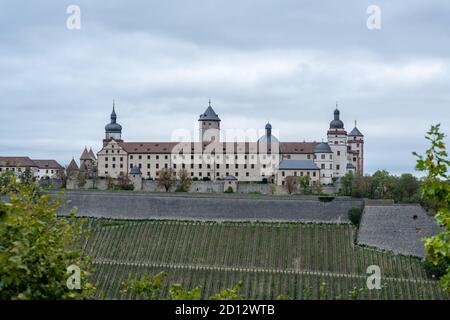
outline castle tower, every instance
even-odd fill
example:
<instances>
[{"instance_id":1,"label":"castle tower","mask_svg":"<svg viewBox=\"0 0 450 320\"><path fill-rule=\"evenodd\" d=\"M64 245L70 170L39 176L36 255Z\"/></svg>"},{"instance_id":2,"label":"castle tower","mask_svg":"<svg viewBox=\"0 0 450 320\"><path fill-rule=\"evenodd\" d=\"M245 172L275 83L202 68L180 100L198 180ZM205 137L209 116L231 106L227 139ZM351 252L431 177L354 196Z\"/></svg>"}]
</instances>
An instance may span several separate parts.
<instances>
[{"instance_id":1,"label":"castle tower","mask_svg":"<svg viewBox=\"0 0 450 320\"><path fill-rule=\"evenodd\" d=\"M80 157L80 171L83 171L88 173L91 174L93 170L96 165L97 160L92 150L92 148L90 148L88 152L87 147L85 147Z\"/></svg>"},{"instance_id":2,"label":"castle tower","mask_svg":"<svg viewBox=\"0 0 450 320\"><path fill-rule=\"evenodd\" d=\"M357 127L357 124L355 120L355 126L353 130L348 134L349 156L349 163L355 168L356 172L362 175L364 174L364 136Z\"/></svg>"},{"instance_id":3,"label":"castle tower","mask_svg":"<svg viewBox=\"0 0 450 320\"><path fill-rule=\"evenodd\" d=\"M132 169L130 171L129 176L128 174L130 180L134 187L134 190L137 191L142 190L142 174L140 169L138 166L134 165Z\"/></svg>"},{"instance_id":4,"label":"castle tower","mask_svg":"<svg viewBox=\"0 0 450 320\"><path fill-rule=\"evenodd\" d=\"M314 161L320 169L320 180L321 184L328 184L332 183L333 173L333 151L328 143L323 142L316 145L314 149Z\"/></svg>"},{"instance_id":5,"label":"castle tower","mask_svg":"<svg viewBox=\"0 0 450 320\"><path fill-rule=\"evenodd\" d=\"M206 142L208 143L213 141L220 142L220 119L211 106L211 100L209 100L209 105L203 114L200 115L199 120L199 138L201 142Z\"/></svg>"},{"instance_id":6,"label":"castle tower","mask_svg":"<svg viewBox=\"0 0 450 320\"><path fill-rule=\"evenodd\" d=\"M113 109L110 117L111 121L110 123L105 126L105 139L108 140L113 139L117 140L121 140L121 136L122 126L116 122L117 118L117 116L115 112L115 103L113 99Z\"/></svg>"},{"instance_id":7,"label":"castle tower","mask_svg":"<svg viewBox=\"0 0 450 320\"><path fill-rule=\"evenodd\" d=\"M328 143L333 153L333 177L341 177L345 175L347 171L347 165L348 161L347 156L347 132L345 131L344 124L342 120L340 120L340 112L336 102L336 108L334 112L334 119L330 123L330 127L327 133Z\"/></svg>"}]
</instances>

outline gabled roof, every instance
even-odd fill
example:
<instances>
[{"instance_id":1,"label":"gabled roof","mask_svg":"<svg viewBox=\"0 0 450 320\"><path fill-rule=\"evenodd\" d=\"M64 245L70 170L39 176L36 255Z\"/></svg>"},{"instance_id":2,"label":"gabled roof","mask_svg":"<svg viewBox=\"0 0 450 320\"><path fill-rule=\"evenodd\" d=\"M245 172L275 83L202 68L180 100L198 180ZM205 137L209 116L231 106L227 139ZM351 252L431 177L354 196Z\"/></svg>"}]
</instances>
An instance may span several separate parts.
<instances>
[{"instance_id":1,"label":"gabled roof","mask_svg":"<svg viewBox=\"0 0 450 320\"><path fill-rule=\"evenodd\" d=\"M32 160L37 166L40 169L63 169L63 167L55 160Z\"/></svg>"},{"instance_id":2,"label":"gabled roof","mask_svg":"<svg viewBox=\"0 0 450 320\"><path fill-rule=\"evenodd\" d=\"M70 171L78 171L79 169L78 165L77 164L74 159L72 159L67 168L68 173Z\"/></svg>"},{"instance_id":3,"label":"gabled roof","mask_svg":"<svg viewBox=\"0 0 450 320\"><path fill-rule=\"evenodd\" d=\"M37 166L29 157L25 157L19 156L20 157L14 156L10 156L12 157L0 157L0 165L2 166L6 166L7 164L12 167L37 167Z\"/></svg>"},{"instance_id":4,"label":"gabled roof","mask_svg":"<svg viewBox=\"0 0 450 320\"><path fill-rule=\"evenodd\" d=\"M280 170L296 170L294 169L301 170L320 170L317 166L313 161L309 160L284 160L280 162L279 167Z\"/></svg>"},{"instance_id":5,"label":"gabled roof","mask_svg":"<svg viewBox=\"0 0 450 320\"><path fill-rule=\"evenodd\" d=\"M348 135L351 136L363 136L363 135L356 126Z\"/></svg>"},{"instance_id":6,"label":"gabled roof","mask_svg":"<svg viewBox=\"0 0 450 320\"><path fill-rule=\"evenodd\" d=\"M80 156L80 160L91 160L92 158L90 154L89 153L89 152L85 146L85 150L84 148L82 155Z\"/></svg>"},{"instance_id":7,"label":"gabled roof","mask_svg":"<svg viewBox=\"0 0 450 320\"><path fill-rule=\"evenodd\" d=\"M220 119L211 106L209 105L208 107L203 114L200 115L199 120L200 121L220 121Z\"/></svg>"},{"instance_id":8,"label":"gabled roof","mask_svg":"<svg viewBox=\"0 0 450 320\"><path fill-rule=\"evenodd\" d=\"M91 147L89 150L89 154L93 160L96 160L96 157Z\"/></svg>"}]
</instances>

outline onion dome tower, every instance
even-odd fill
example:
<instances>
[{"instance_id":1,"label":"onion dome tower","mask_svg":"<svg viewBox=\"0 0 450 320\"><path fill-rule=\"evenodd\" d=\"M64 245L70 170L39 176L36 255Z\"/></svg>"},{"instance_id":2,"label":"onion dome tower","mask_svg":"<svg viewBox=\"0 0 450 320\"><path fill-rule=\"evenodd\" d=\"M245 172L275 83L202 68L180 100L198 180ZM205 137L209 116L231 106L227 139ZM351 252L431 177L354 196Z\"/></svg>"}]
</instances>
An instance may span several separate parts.
<instances>
[{"instance_id":1,"label":"onion dome tower","mask_svg":"<svg viewBox=\"0 0 450 320\"><path fill-rule=\"evenodd\" d=\"M109 140L110 139L120 140L121 138L122 126L116 122L117 120L117 116L115 110L115 103L113 99L113 109L110 118L111 119L110 123L105 126L105 139Z\"/></svg>"}]
</instances>

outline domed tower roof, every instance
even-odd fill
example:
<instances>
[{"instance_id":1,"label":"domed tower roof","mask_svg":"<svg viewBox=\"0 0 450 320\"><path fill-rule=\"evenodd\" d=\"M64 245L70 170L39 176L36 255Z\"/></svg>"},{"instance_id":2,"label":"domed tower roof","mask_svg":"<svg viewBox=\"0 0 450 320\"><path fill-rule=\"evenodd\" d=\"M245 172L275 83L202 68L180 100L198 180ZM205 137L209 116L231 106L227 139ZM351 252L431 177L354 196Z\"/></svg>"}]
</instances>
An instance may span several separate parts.
<instances>
[{"instance_id":1,"label":"domed tower roof","mask_svg":"<svg viewBox=\"0 0 450 320\"><path fill-rule=\"evenodd\" d=\"M273 142L277 143L280 141L276 138L278 137L273 136L271 130L272 132L272 125L268 122L265 126L265 131L266 131L265 135L264 135L258 139L258 143L269 143L269 144Z\"/></svg>"},{"instance_id":2,"label":"domed tower roof","mask_svg":"<svg viewBox=\"0 0 450 320\"><path fill-rule=\"evenodd\" d=\"M323 142L321 143L320 143L315 146L314 153L333 153L328 143Z\"/></svg>"},{"instance_id":3,"label":"domed tower roof","mask_svg":"<svg viewBox=\"0 0 450 320\"><path fill-rule=\"evenodd\" d=\"M199 121L221 121L220 119L211 106L211 100L209 100L209 105L205 112L199 116Z\"/></svg>"},{"instance_id":4,"label":"domed tower roof","mask_svg":"<svg viewBox=\"0 0 450 320\"><path fill-rule=\"evenodd\" d=\"M334 112L334 118L330 123L330 129L342 129L344 128L344 124L343 121L340 120L340 112L336 103L336 108Z\"/></svg>"},{"instance_id":5,"label":"domed tower roof","mask_svg":"<svg viewBox=\"0 0 450 320\"><path fill-rule=\"evenodd\" d=\"M105 131L108 133L121 133L122 127L120 124L116 123L117 117L116 113L115 112L115 104L113 100L113 109L110 117L111 121L110 123L105 126Z\"/></svg>"}]
</instances>

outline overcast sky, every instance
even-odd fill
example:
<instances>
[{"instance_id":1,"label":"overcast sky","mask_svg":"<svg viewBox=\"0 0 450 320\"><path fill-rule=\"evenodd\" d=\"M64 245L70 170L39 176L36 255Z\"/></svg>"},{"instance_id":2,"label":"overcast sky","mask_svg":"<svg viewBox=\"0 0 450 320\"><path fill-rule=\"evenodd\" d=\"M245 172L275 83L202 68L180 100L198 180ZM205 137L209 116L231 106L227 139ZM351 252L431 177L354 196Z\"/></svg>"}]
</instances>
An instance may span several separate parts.
<instances>
[{"instance_id":1,"label":"overcast sky","mask_svg":"<svg viewBox=\"0 0 450 320\"><path fill-rule=\"evenodd\" d=\"M193 131L199 115L206 109L209 99L222 120L222 129L251 128L262 129L269 120L282 141L319 141L324 140L337 100L346 129L350 132L356 120L366 139L365 170L370 173L378 169L386 169L394 173L411 172L414 166L412 151L423 151L426 146L424 135L431 124L440 123L448 135L450 126L450 1L374 1L224 0L68 1L10 1L0 0L0 155L18 156L27 155L33 158L55 158L63 164L79 157L85 145L99 152L114 98L119 122L123 127L122 136L125 141L170 141L172 132L180 128ZM69 30L66 26L67 6L77 4L81 10L81 30ZM381 30L367 29L367 7L374 4L381 8Z\"/></svg>"}]
</instances>

